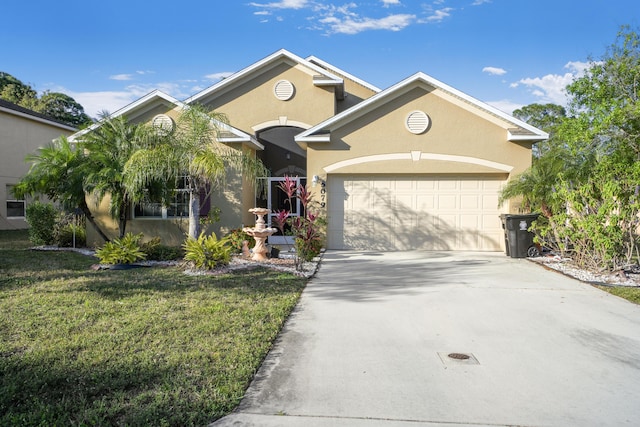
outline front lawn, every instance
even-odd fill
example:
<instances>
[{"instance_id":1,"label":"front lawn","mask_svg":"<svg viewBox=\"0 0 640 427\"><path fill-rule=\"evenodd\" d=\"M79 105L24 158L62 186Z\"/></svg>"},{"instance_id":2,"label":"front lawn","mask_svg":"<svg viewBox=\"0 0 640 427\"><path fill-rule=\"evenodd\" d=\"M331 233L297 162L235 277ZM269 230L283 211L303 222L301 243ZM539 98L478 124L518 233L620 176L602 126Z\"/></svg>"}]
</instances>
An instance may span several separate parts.
<instances>
[{"instance_id":1,"label":"front lawn","mask_svg":"<svg viewBox=\"0 0 640 427\"><path fill-rule=\"evenodd\" d=\"M626 299L636 304L640 304L640 288L636 287L631 287L619 286L615 287L609 286L596 286L600 289L622 298Z\"/></svg>"},{"instance_id":2,"label":"front lawn","mask_svg":"<svg viewBox=\"0 0 640 427\"><path fill-rule=\"evenodd\" d=\"M40 426L53 425L203 426L228 413L236 406L287 317L297 302L307 279L262 269L219 276L186 276L177 268L142 268L124 271L93 271L88 268L97 260L76 253L30 251L25 232L0 232L0 425Z\"/></svg>"}]
</instances>

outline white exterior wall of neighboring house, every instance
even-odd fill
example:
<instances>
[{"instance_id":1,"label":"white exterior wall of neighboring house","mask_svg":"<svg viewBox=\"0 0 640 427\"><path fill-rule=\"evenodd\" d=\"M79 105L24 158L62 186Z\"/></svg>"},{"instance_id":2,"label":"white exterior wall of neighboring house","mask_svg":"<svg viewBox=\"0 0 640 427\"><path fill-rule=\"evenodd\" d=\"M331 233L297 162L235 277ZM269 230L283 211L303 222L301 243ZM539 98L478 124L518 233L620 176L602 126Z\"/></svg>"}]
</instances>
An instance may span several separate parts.
<instances>
[{"instance_id":1,"label":"white exterior wall of neighboring house","mask_svg":"<svg viewBox=\"0 0 640 427\"><path fill-rule=\"evenodd\" d=\"M10 191L11 187L17 183L21 177L27 173L30 167L24 158L62 135L70 135L77 129L48 119L41 115L0 99L0 230L24 229L28 227L24 216L27 202L22 200L16 200Z\"/></svg>"}]
</instances>

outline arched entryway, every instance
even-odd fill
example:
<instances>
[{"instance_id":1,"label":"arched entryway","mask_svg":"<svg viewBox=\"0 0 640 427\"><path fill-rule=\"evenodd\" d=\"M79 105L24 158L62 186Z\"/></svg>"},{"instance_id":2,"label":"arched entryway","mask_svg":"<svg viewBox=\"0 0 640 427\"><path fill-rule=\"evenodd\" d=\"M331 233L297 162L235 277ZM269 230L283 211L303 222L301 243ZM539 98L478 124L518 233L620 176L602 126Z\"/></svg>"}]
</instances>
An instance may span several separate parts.
<instances>
[{"instance_id":1,"label":"arched entryway","mask_svg":"<svg viewBox=\"0 0 640 427\"><path fill-rule=\"evenodd\" d=\"M277 126L264 129L256 133L257 140L264 146L264 150L258 152L258 156L271 172L271 177L265 178L263 187L256 193L256 206L265 207L271 210L268 220L269 226L273 226L273 213L283 209L290 211L292 216L301 215L301 208L297 200L293 200L293 206L289 206L286 195L278 187L283 180L285 176L296 177L300 184L306 185L306 152L294 140L294 136L304 131L301 127ZM268 239L270 244L292 244L291 238L287 238L279 232Z\"/></svg>"}]
</instances>

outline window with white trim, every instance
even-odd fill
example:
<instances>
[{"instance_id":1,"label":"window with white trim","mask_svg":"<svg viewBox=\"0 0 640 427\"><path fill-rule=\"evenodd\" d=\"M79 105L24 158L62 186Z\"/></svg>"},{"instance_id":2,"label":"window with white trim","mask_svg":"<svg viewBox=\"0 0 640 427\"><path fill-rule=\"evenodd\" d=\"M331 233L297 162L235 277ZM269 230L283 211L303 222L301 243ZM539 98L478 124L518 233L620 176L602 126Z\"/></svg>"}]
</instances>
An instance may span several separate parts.
<instances>
[{"instance_id":1,"label":"window with white trim","mask_svg":"<svg viewBox=\"0 0 640 427\"><path fill-rule=\"evenodd\" d=\"M14 185L6 185L6 198L7 196L6 205L6 214L7 218L25 218L26 206L26 201L22 199L15 199L12 192Z\"/></svg>"},{"instance_id":2,"label":"window with white trim","mask_svg":"<svg viewBox=\"0 0 640 427\"><path fill-rule=\"evenodd\" d=\"M174 191L173 199L168 206L164 206L160 203L154 202L143 202L139 203L134 206L134 218L159 218L163 219L172 218L183 218L189 216L189 193L186 176L182 176L177 180L177 185Z\"/></svg>"}]
</instances>

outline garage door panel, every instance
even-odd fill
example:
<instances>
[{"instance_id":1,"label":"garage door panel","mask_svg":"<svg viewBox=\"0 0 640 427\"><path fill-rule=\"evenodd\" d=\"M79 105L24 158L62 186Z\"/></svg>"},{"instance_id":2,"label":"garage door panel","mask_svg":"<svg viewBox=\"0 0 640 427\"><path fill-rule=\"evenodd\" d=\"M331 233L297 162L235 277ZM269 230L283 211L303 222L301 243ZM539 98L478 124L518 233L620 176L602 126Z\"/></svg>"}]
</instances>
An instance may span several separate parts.
<instances>
[{"instance_id":1,"label":"garage door panel","mask_svg":"<svg viewBox=\"0 0 640 427\"><path fill-rule=\"evenodd\" d=\"M491 210L491 211L495 210L498 205L499 201L499 197L496 193L495 195L482 195L482 209L485 210Z\"/></svg>"},{"instance_id":2,"label":"garage door panel","mask_svg":"<svg viewBox=\"0 0 640 427\"><path fill-rule=\"evenodd\" d=\"M478 215L474 214L470 215L465 214L461 214L459 223L462 230L466 230L470 232L474 232L482 227L481 219Z\"/></svg>"},{"instance_id":3,"label":"garage door panel","mask_svg":"<svg viewBox=\"0 0 640 427\"><path fill-rule=\"evenodd\" d=\"M445 191L456 190L458 189L458 183L456 180L448 179L443 179L439 180L434 181L437 185L437 189L441 191Z\"/></svg>"},{"instance_id":4,"label":"garage door panel","mask_svg":"<svg viewBox=\"0 0 640 427\"><path fill-rule=\"evenodd\" d=\"M456 195L446 194L441 195L437 195L437 208L440 210L454 210L458 208L458 198Z\"/></svg>"},{"instance_id":5,"label":"garage door panel","mask_svg":"<svg viewBox=\"0 0 640 427\"><path fill-rule=\"evenodd\" d=\"M428 191L432 191L436 190L437 186L437 182L433 180L425 179L417 179L414 181L415 189L417 192Z\"/></svg>"},{"instance_id":6,"label":"garage door panel","mask_svg":"<svg viewBox=\"0 0 640 427\"><path fill-rule=\"evenodd\" d=\"M462 210L467 210L471 209L476 211L480 209L481 199L480 195L475 194L467 195L460 195L460 206Z\"/></svg>"},{"instance_id":7,"label":"garage door panel","mask_svg":"<svg viewBox=\"0 0 640 427\"><path fill-rule=\"evenodd\" d=\"M499 217L498 200L498 191L505 182L500 179L485 179L418 176L392 179L379 176L338 176L329 176L327 191L329 221L328 230L328 247L334 249L408 250L413 249L440 250L500 250L504 240Z\"/></svg>"},{"instance_id":8,"label":"garage door panel","mask_svg":"<svg viewBox=\"0 0 640 427\"><path fill-rule=\"evenodd\" d=\"M482 181L472 180L463 180L465 181L460 181L460 189L463 191L468 191L475 192L481 190L482 190L483 185Z\"/></svg>"}]
</instances>

